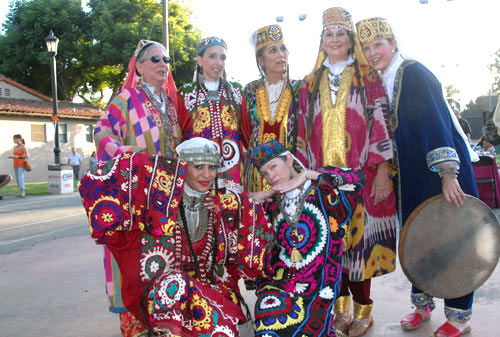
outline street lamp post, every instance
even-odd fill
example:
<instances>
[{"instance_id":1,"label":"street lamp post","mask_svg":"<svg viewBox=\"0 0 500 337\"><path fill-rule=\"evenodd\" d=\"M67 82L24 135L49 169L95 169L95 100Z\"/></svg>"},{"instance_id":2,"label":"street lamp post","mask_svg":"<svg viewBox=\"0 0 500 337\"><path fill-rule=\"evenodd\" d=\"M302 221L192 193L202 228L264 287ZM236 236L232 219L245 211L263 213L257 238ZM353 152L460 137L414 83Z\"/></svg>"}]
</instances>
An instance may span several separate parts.
<instances>
[{"instance_id":1,"label":"street lamp post","mask_svg":"<svg viewBox=\"0 0 500 337\"><path fill-rule=\"evenodd\" d=\"M48 51L51 58L51 79L53 99L53 114L52 119L54 123L55 127L55 145L54 150L55 164L60 166L60 154L58 130L58 114L57 91L57 83L56 70L55 57L57 53L57 48L59 40L54 34L52 29L49 34L45 39Z\"/></svg>"}]
</instances>

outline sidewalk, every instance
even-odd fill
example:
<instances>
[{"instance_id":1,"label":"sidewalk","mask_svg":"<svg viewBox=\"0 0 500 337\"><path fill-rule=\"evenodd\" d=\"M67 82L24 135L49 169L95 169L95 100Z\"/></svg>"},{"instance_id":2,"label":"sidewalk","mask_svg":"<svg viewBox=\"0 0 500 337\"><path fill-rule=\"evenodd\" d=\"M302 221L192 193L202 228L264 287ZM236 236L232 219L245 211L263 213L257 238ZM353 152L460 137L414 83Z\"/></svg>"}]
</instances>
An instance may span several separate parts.
<instances>
[{"instance_id":1,"label":"sidewalk","mask_svg":"<svg viewBox=\"0 0 500 337\"><path fill-rule=\"evenodd\" d=\"M95 245L87 233L83 219L80 228L85 235L70 236L51 240L5 255L0 255L0 291L2 304L0 308L0 335L20 337L121 337L117 315L109 313L107 299L105 295L102 256L102 247ZM406 314L412 311L409 299L410 286L398 263L396 272L372 279L372 297L374 301L373 315L375 323L365 337L429 337L445 320L442 300L436 300L437 307L431 321L423 323L419 330L407 332L400 329L399 320ZM472 337L500 337L499 325L500 295L500 269L498 265L495 271L486 283L475 292L471 333L466 336ZM252 309L255 304L255 295L244 290L243 295ZM499 217L500 209L494 209L495 214ZM36 196L35 198L49 198L54 196Z\"/></svg>"}]
</instances>

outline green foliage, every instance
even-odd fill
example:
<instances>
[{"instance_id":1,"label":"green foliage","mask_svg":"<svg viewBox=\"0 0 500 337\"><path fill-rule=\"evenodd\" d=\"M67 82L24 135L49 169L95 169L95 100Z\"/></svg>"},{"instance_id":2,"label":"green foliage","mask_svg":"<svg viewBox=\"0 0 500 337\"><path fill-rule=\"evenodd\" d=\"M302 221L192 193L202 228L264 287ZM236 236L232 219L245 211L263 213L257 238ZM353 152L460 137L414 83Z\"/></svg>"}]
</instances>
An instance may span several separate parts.
<instances>
[{"instance_id":1,"label":"green foliage","mask_svg":"<svg viewBox=\"0 0 500 337\"><path fill-rule=\"evenodd\" d=\"M44 40L51 30L60 39L57 57L58 89L59 98L65 100L71 100L74 96L79 85L78 80L85 78L85 70L82 58L85 48L85 42L82 38L83 33L88 29L88 21L81 7L80 0L37 0L31 1L21 0L10 2L11 10L4 25L4 35L0 37L0 73L5 75L27 86L47 95L51 95L50 60Z\"/></svg>"},{"instance_id":2,"label":"green foliage","mask_svg":"<svg viewBox=\"0 0 500 337\"><path fill-rule=\"evenodd\" d=\"M128 71L128 62L139 40L146 39L162 42L162 4L156 0L88 0L87 5L89 10L87 13L82 9L80 0L16 0L10 2L10 12L3 26L3 33L0 37L0 73L51 97L50 70L49 58L44 39L52 29L59 40L58 53L56 57L58 84L58 99L69 101L78 96L88 103L103 106L107 104L104 90L111 89L113 95L118 92ZM191 81L192 75L195 65L196 45L200 38L200 32L189 23L191 11L176 1L169 0L169 29L170 55L173 60L172 71L178 85Z\"/></svg>"},{"instance_id":3,"label":"green foliage","mask_svg":"<svg viewBox=\"0 0 500 337\"><path fill-rule=\"evenodd\" d=\"M452 96L454 96L460 93L461 92L452 85L447 85L449 86L445 86L446 100L447 98L448 102L453 109L461 110L460 103Z\"/></svg>"},{"instance_id":4,"label":"green foliage","mask_svg":"<svg viewBox=\"0 0 500 337\"><path fill-rule=\"evenodd\" d=\"M495 92L499 92L500 90L500 49L494 53L494 63L488 65L488 70L489 68L490 72L494 74L494 79L493 88Z\"/></svg>"}]
</instances>

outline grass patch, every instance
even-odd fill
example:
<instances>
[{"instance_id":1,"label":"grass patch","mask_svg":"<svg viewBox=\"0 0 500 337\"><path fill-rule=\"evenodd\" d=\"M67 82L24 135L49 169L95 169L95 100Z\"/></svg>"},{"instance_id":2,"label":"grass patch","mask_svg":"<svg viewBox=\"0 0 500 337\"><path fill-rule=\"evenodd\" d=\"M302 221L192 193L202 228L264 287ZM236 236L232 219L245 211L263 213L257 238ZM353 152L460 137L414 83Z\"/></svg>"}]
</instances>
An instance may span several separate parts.
<instances>
[{"instance_id":1,"label":"grass patch","mask_svg":"<svg viewBox=\"0 0 500 337\"><path fill-rule=\"evenodd\" d=\"M35 183L25 183L25 191L26 195L41 195L48 194L48 182L37 182ZM8 185L4 187L5 188L0 189L0 195L5 196L16 196L20 194L20 191L17 185L14 180ZM74 180L74 192L78 191L77 185L78 181Z\"/></svg>"},{"instance_id":2,"label":"grass patch","mask_svg":"<svg viewBox=\"0 0 500 337\"><path fill-rule=\"evenodd\" d=\"M36 183L25 183L25 191L26 195L37 195L48 194L48 182L38 182ZM12 182L7 186L6 186L0 190L0 195L7 196L14 196L19 195L20 191L16 183Z\"/></svg>"}]
</instances>

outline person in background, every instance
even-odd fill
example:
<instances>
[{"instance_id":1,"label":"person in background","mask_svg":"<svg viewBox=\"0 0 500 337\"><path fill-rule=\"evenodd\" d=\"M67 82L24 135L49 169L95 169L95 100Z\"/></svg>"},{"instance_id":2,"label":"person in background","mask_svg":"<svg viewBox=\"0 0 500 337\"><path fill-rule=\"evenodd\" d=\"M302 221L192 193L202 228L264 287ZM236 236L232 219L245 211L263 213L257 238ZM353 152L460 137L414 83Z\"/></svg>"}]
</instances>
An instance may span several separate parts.
<instances>
[{"instance_id":1,"label":"person in background","mask_svg":"<svg viewBox=\"0 0 500 337\"><path fill-rule=\"evenodd\" d=\"M12 179L12 176L4 174L0 174L0 189L4 187L10 183ZM4 199L2 198L4 197L0 195L0 200Z\"/></svg>"},{"instance_id":2,"label":"person in background","mask_svg":"<svg viewBox=\"0 0 500 337\"><path fill-rule=\"evenodd\" d=\"M487 141L484 135L482 136L481 136L478 142L478 143L473 146L473 150L480 155L484 154L496 156L496 152L495 148L491 143Z\"/></svg>"},{"instance_id":3,"label":"person in background","mask_svg":"<svg viewBox=\"0 0 500 337\"><path fill-rule=\"evenodd\" d=\"M89 166L90 170L95 171L97 169L98 161L96 156L96 152L94 151L93 151L89 159Z\"/></svg>"},{"instance_id":4,"label":"person in background","mask_svg":"<svg viewBox=\"0 0 500 337\"><path fill-rule=\"evenodd\" d=\"M197 63L193 82L185 84L178 90L193 121L193 126L186 138L201 137L212 140L218 144L224 162L218 170L218 177L216 181L217 188L226 188L238 192L243 190L241 182L241 166L243 151L240 140L240 115L242 96L242 89L240 84L236 82L229 82L226 77L225 68L227 45L222 38L211 36L199 41L197 49Z\"/></svg>"},{"instance_id":5,"label":"person in background","mask_svg":"<svg viewBox=\"0 0 500 337\"><path fill-rule=\"evenodd\" d=\"M129 72L121 90L108 106L105 113L96 124L95 135L97 158L99 162L106 162L124 152L135 152L166 156L172 158L176 157L175 148L182 140L184 134L190 127L189 115L177 94L177 90L169 68L169 59L165 47L158 42L146 40L140 40L129 62ZM104 252L104 260L106 280L106 289L110 302L110 311L120 314L120 326L124 337L135 337L147 334L147 328L127 310L123 304L122 295L120 286L121 280L120 270L110 250L105 247Z\"/></svg>"},{"instance_id":6,"label":"person in background","mask_svg":"<svg viewBox=\"0 0 500 337\"><path fill-rule=\"evenodd\" d=\"M453 111L455 115L459 122L459 123L469 142L470 144L471 138L471 128L469 122L465 119L461 117L461 113L460 112L457 108L453 108Z\"/></svg>"},{"instance_id":7,"label":"person in background","mask_svg":"<svg viewBox=\"0 0 500 337\"><path fill-rule=\"evenodd\" d=\"M393 272L396 267L396 229L397 225L396 198L391 178L393 153L392 131L389 124L390 111L382 82L375 72L359 59L360 52L355 47L355 31L350 12L342 8L334 7L324 11L320 46L315 67L305 79L308 85L309 96L306 105L299 105L297 156L311 168L330 166L362 170L366 177L362 203L358 204L344 237L343 269L340 294L334 305L335 317L333 324L339 334L343 333L350 337L363 336L373 324L371 289L372 278Z\"/></svg>"},{"instance_id":8,"label":"person in background","mask_svg":"<svg viewBox=\"0 0 500 337\"><path fill-rule=\"evenodd\" d=\"M390 101L392 110L392 126L394 130L394 141L397 152L398 178L398 200L400 220L403 225L412 212L425 200L442 193L446 201L459 207L464 203L465 193L477 197L478 195L471 160L478 158L470 147L466 137L444 97L441 85L434 75L423 65L417 61L404 58L390 24L386 19L376 17L357 22L357 32L364 56L372 68L380 74ZM471 331L470 321L472 314L473 292L462 297L444 300L445 305L444 310L447 321L434 332L435 337L461 336ZM412 285L411 294L411 301L415 309L400 321L402 329L409 330L418 329L423 321L428 321L435 306L433 298Z\"/></svg>"},{"instance_id":9,"label":"person in background","mask_svg":"<svg viewBox=\"0 0 500 337\"><path fill-rule=\"evenodd\" d=\"M25 161L29 158L28 152L25 146L25 141L20 134L13 135L13 140L15 144L13 151L13 155L8 157L9 159L13 159L13 165L17 184L20 190L19 198L25 198L25 192L24 171L25 173L24 166Z\"/></svg>"},{"instance_id":10,"label":"person in background","mask_svg":"<svg viewBox=\"0 0 500 337\"><path fill-rule=\"evenodd\" d=\"M250 192L260 191L271 187L260 174L258 169L254 166L251 158L254 149L271 140L276 140L293 153L295 153L296 144L297 122L296 124L299 99L299 90L302 85L302 80L290 80L288 58L289 52L286 46L284 36L281 28L277 23L260 28L251 35L251 42L254 48L257 65L261 78L247 84L244 91L241 119L242 140L247 150L247 157L245 162L244 179L245 190Z\"/></svg>"},{"instance_id":11,"label":"person in background","mask_svg":"<svg viewBox=\"0 0 500 337\"><path fill-rule=\"evenodd\" d=\"M68 165L72 166L73 171L75 180L79 180L80 165L83 159L80 154L76 152L76 148L72 147L71 153L68 156Z\"/></svg>"}]
</instances>

